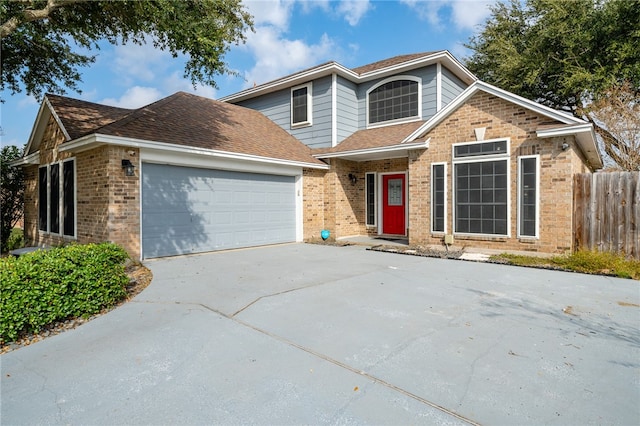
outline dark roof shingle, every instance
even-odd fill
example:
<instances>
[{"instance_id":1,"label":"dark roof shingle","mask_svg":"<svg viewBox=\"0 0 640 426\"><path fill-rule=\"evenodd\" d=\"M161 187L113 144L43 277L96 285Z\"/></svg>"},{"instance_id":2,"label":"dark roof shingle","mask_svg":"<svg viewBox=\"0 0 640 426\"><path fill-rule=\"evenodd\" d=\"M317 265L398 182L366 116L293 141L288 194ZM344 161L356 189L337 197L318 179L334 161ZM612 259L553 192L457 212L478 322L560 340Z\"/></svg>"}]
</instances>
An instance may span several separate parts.
<instances>
[{"instance_id":1,"label":"dark roof shingle","mask_svg":"<svg viewBox=\"0 0 640 426\"><path fill-rule=\"evenodd\" d=\"M178 93L131 112L119 120L109 123L102 127L94 129L93 133L193 147L306 163L324 164L311 156L309 148L270 120L258 111L182 92Z\"/></svg>"},{"instance_id":2,"label":"dark roof shingle","mask_svg":"<svg viewBox=\"0 0 640 426\"><path fill-rule=\"evenodd\" d=\"M422 125L425 121L416 121L414 122L392 125L362 130L357 131L348 137L335 147L327 150L314 150L314 154L336 153L395 146L401 143L408 136Z\"/></svg>"},{"instance_id":3,"label":"dark roof shingle","mask_svg":"<svg viewBox=\"0 0 640 426\"><path fill-rule=\"evenodd\" d=\"M76 139L89 133L98 128L123 118L134 110L103 105L99 104L65 97L51 94L47 94L46 97L58 117L62 122L65 129L71 139Z\"/></svg>"},{"instance_id":4,"label":"dark roof shingle","mask_svg":"<svg viewBox=\"0 0 640 426\"><path fill-rule=\"evenodd\" d=\"M410 54L400 55L382 60L355 68L352 68L352 72L353 71L360 75L365 73L374 71L401 64L402 63L407 62L437 53L437 51L432 51L430 52L426 52Z\"/></svg>"}]
</instances>

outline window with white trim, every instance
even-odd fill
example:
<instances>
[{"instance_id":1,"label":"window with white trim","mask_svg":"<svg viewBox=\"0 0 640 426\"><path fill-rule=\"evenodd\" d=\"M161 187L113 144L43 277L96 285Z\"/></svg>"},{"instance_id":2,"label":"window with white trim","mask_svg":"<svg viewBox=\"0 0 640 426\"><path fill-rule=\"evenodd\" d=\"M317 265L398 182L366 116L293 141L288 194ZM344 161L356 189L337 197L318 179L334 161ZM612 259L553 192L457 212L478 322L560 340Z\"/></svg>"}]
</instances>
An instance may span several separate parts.
<instances>
[{"instance_id":1,"label":"window with white trim","mask_svg":"<svg viewBox=\"0 0 640 426\"><path fill-rule=\"evenodd\" d=\"M291 127L298 127L307 126L312 124L312 100L311 96L312 88L312 84L310 83L304 85L295 87L291 89Z\"/></svg>"},{"instance_id":2,"label":"window with white trim","mask_svg":"<svg viewBox=\"0 0 640 426\"><path fill-rule=\"evenodd\" d=\"M377 221L376 220L376 173L366 173L365 175L366 189L365 187L366 219L366 226L375 226Z\"/></svg>"},{"instance_id":3,"label":"window with white trim","mask_svg":"<svg viewBox=\"0 0 640 426\"><path fill-rule=\"evenodd\" d=\"M419 78L406 76L389 81L385 80L367 92L367 102L368 124L374 124L399 120L403 121L408 119L419 118L421 114L420 94L421 92L421 82Z\"/></svg>"},{"instance_id":4,"label":"window with white trim","mask_svg":"<svg viewBox=\"0 0 640 426\"><path fill-rule=\"evenodd\" d=\"M76 204L75 159L69 159L61 162L53 163L39 168L38 190L39 204L38 212L39 216L38 222L40 231L74 238L76 234Z\"/></svg>"},{"instance_id":5,"label":"window with white trim","mask_svg":"<svg viewBox=\"0 0 640 426\"><path fill-rule=\"evenodd\" d=\"M454 177L454 233L496 236L510 236L509 221L509 140L500 140L454 144L453 151Z\"/></svg>"},{"instance_id":6,"label":"window with white trim","mask_svg":"<svg viewBox=\"0 0 640 426\"><path fill-rule=\"evenodd\" d=\"M540 159L539 155L532 155L518 157L518 237L535 238L539 236L538 232L539 226L539 163Z\"/></svg>"},{"instance_id":7,"label":"window with white trim","mask_svg":"<svg viewBox=\"0 0 640 426\"><path fill-rule=\"evenodd\" d=\"M433 163L431 166L431 232L444 233L446 232L446 190L446 163Z\"/></svg>"}]
</instances>

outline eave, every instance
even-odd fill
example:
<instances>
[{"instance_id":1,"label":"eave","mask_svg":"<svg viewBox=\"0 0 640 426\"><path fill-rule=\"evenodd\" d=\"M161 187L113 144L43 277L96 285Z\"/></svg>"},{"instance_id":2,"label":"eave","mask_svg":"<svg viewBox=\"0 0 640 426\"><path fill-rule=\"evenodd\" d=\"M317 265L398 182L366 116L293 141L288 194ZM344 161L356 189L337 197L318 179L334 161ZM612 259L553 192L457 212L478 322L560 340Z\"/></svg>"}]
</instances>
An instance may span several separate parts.
<instances>
[{"instance_id":1,"label":"eave","mask_svg":"<svg viewBox=\"0 0 640 426\"><path fill-rule=\"evenodd\" d=\"M543 139L548 138L568 136L574 136L579 147L589 163L594 169L601 169L604 165L598 149L596 135L592 123L584 123L570 126L566 126L554 128L542 129L537 130L536 133L538 137Z\"/></svg>"},{"instance_id":2,"label":"eave","mask_svg":"<svg viewBox=\"0 0 640 426\"><path fill-rule=\"evenodd\" d=\"M358 162L397 158L404 158L408 157L409 151L419 149L427 149L429 146L429 140L411 143L405 143L388 146L347 151L333 152L319 154L315 154L314 157L320 159L324 159L339 158Z\"/></svg>"},{"instance_id":3,"label":"eave","mask_svg":"<svg viewBox=\"0 0 640 426\"><path fill-rule=\"evenodd\" d=\"M420 58L365 73L358 74L336 62L332 62L297 73L251 88L218 99L224 102L235 103L298 85L313 80L335 74L357 84L372 80L384 78L414 69L435 64L439 62L443 64L465 83L471 84L478 79L447 51L442 51Z\"/></svg>"},{"instance_id":4,"label":"eave","mask_svg":"<svg viewBox=\"0 0 640 426\"><path fill-rule=\"evenodd\" d=\"M78 153L106 145L136 148L143 150L166 153L176 155L188 155L209 158L217 158L248 162L255 162L283 166L308 168L325 170L329 168L327 164L322 164L266 157L248 154L208 149L155 141L127 138L109 135L97 134L91 134L70 142L65 143L59 147L59 152L69 152Z\"/></svg>"},{"instance_id":5,"label":"eave","mask_svg":"<svg viewBox=\"0 0 640 426\"><path fill-rule=\"evenodd\" d=\"M20 158L9 163L10 167L15 167L33 165L40 165L40 153L41 152L37 151L31 154Z\"/></svg>"}]
</instances>

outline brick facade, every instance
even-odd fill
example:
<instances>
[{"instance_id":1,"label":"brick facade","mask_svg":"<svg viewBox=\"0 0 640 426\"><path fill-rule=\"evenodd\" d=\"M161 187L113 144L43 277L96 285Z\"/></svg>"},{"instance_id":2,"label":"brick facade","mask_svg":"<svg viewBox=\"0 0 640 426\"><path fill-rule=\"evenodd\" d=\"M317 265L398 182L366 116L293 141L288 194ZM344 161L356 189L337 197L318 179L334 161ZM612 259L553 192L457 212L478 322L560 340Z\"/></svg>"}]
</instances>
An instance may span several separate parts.
<instances>
[{"instance_id":1,"label":"brick facade","mask_svg":"<svg viewBox=\"0 0 640 426\"><path fill-rule=\"evenodd\" d=\"M426 134L430 147L409 151L408 157L359 162L336 158L326 160L331 169L323 170L306 168L302 170L302 224L304 240L318 239L323 228L331 231L331 238L378 234L378 226L366 226L366 173L375 173L377 186L383 173L407 173L408 207L407 234L412 245L442 245L443 234L431 233L431 165L435 162L447 164L447 234L453 234L453 184L452 143L476 142L475 128L486 128L483 140L510 139L509 169L510 173L510 235L506 237L455 235L456 245L503 250L534 251L555 253L572 250L572 180L574 174L589 171L586 160L577 146L573 136L539 139L535 130L550 119L533 111L484 92L478 92ZM66 140L56 121L50 117L39 145L40 166L72 158L76 161L76 238L63 237L38 230L38 165L26 165L25 212L25 240L27 245L58 245L76 241L81 243L110 241L120 244L136 259L141 257L141 233L140 152L136 149L110 145L103 145L75 153L59 152L59 146ZM517 196L518 156L538 155L540 159L539 238L517 238ZM135 176L126 176L120 162L128 158L135 166Z\"/></svg>"},{"instance_id":2,"label":"brick facade","mask_svg":"<svg viewBox=\"0 0 640 426\"><path fill-rule=\"evenodd\" d=\"M40 166L75 157L76 167L76 238L39 231L38 226L38 169L36 165L25 167L25 244L33 246L53 246L75 242L84 243L110 241L122 245L133 258L140 258L140 229L139 156L137 150L122 147L104 146L74 154L58 151L59 146L66 139L52 117L48 123L40 145ZM136 166L136 176L126 177L122 168L121 159L129 158Z\"/></svg>"},{"instance_id":3,"label":"brick facade","mask_svg":"<svg viewBox=\"0 0 640 426\"><path fill-rule=\"evenodd\" d=\"M467 236L455 236L456 245L505 250L534 251L555 253L572 250L572 178L574 174L584 172L587 168L573 137L562 137L547 139L538 139L535 132L539 125L549 119L529 110L480 91L440 123L425 136L430 139L429 149L411 152L409 163L410 218L411 244L441 244L443 235L430 233L431 205L431 164L435 162L447 162L447 233L453 233L452 176L452 144L476 141L474 129L484 127L486 131L483 140L510 138L510 216L509 220L510 237ZM517 238L517 158L523 155L540 155L540 205L539 238ZM563 143L570 144L568 149L562 150Z\"/></svg>"}]
</instances>

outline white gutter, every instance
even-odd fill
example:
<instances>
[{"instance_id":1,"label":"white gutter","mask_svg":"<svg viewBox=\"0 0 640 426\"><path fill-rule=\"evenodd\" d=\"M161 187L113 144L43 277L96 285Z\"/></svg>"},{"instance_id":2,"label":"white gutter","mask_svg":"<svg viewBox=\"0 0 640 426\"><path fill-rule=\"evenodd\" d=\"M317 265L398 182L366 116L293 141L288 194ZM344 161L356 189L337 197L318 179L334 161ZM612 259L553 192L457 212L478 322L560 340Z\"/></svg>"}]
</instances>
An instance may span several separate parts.
<instances>
[{"instance_id":1,"label":"white gutter","mask_svg":"<svg viewBox=\"0 0 640 426\"><path fill-rule=\"evenodd\" d=\"M542 138L546 138L564 136L573 135L577 133L589 132L593 132L593 127L591 123L587 123L583 124L578 124L573 126L569 126L557 128L545 129L541 129L536 131L538 137ZM595 133L594 138L595 140Z\"/></svg>"},{"instance_id":2,"label":"white gutter","mask_svg":"<svg viewBox=\"0 0 640 426\"><path fill-rule=\"evenodd\" d=\"M372 148L339 152L319 154L312 155L317 159L333 158L337 158L353 156L371 155L374 154L388 153L407 150L406 151L418 149L428 149L430 139L422 142L406 143L390 146Z\"/></svg>"},{"instance_id":3,"label":"white gutter","mask_svg":"<svg viewBox=\"0 0 640 426\"><path fill-rule=\"evenodd\" d=\"M59 152L82 152L103 145L122 146L168 152L178 154L187 154L214 157L238 160L274 164L278 165L320 169L329 169L329 165L322 165L318 164L259 156L255 155L208 149L168 143L127 138L109 135L91 134L70 142L60 145Z\"/></svg>"},{"instance_id":4,"label":"white gutter","mask_svg":"<svg viewBox=\"0 0 640 426\"><path fill-rule=\"evenodd\" d=\"M446 50L431 55L419 57L415 59L365 73L358 74L338 63L333 62L279 79L217 99L223 102L238 102L306 82L333 74L339 75L357 84L371 80L382 78L408 70L436 63L444 62L452 68L452 72L459 78L467 83L476 82L477 78Z\"/></svg>"},{"instance_id":5,"label":"white gutter","mask_svg":"<svg viewBox=\"0 0 640 426\"><path fill-rule=\"evenodd\" d=\"M9 165L12 167L24 166L29 165L36 165L40 164L40 153L41 152L37 151L36 152L24 157L15 160L10 162Z\"/></svg>"}]
</instances>

